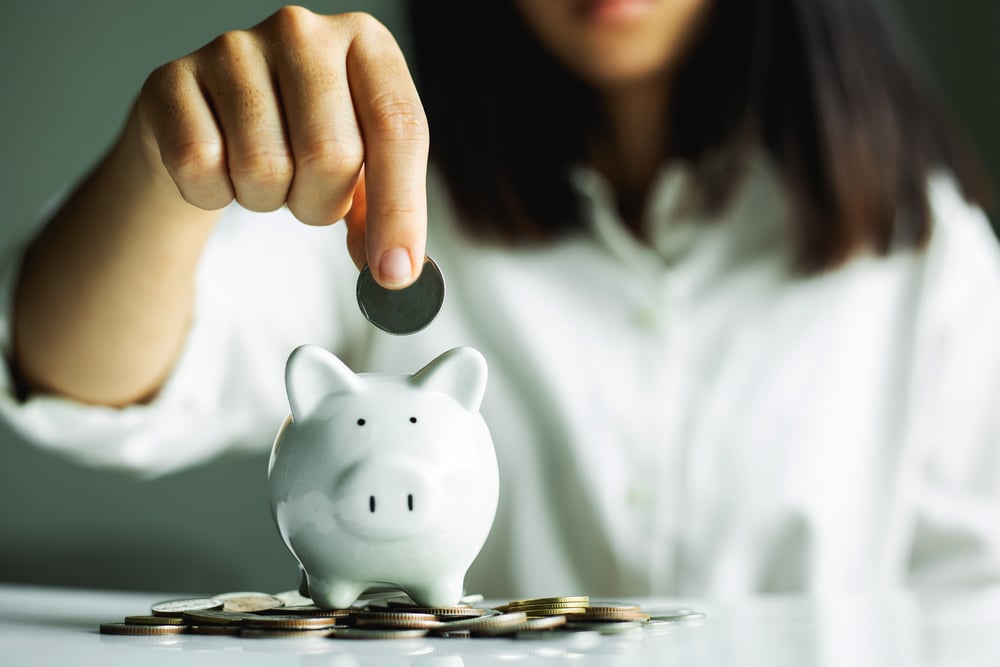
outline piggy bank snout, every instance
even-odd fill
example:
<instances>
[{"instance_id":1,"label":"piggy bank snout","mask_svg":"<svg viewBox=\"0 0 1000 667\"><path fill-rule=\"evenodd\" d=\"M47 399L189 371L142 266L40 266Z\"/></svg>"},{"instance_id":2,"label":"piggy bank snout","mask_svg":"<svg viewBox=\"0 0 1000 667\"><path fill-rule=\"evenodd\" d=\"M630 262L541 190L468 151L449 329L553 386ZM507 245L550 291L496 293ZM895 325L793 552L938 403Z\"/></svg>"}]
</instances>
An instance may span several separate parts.
<instances>
[{"instance_id":1,"label":"piggy bank snout","mask_svg":"<svg viewBox=\"0 0 1000 667\"><path fill-rule=\"evenodd\" d=\"M338 478L334 492L336 517L344 527L359 536L370 539L397 539L417 534L427 526L437 500L429 471L423 465L414 462L377 460L357 463Z\"/></svg>"}]
</instances>

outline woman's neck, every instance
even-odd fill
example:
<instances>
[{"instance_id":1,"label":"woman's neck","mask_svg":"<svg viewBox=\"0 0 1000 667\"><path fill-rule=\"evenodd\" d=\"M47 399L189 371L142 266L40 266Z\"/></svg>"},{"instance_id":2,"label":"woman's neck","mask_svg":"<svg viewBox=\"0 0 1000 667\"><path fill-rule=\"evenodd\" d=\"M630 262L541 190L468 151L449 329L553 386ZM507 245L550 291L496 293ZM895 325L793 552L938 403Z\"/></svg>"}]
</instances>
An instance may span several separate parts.
<instances>
[{"instance_id":1,"label":"woman's neck","mask_svg":"<svg viewBox=\"0 0 1000 667\"><path fill-rule=\"evenodd\" d=\"M668 89L666 81L652 82L648 81L607 91L603 95L606 132L595 142L592 154L595 167L608 179L616 192L619 213L630 228L641 235L641 219L655 178L666 156Z\"/></svg>"}]
</instances>

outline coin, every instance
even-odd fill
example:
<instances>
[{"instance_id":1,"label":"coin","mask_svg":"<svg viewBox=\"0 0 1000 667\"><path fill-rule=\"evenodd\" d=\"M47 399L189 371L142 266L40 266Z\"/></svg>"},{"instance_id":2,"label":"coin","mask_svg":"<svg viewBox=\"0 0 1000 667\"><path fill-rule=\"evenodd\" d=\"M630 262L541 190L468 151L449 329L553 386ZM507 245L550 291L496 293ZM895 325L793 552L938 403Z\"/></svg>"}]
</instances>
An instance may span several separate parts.
<instances>
[{"instance_id":1,"label":"coin","mask_svg":"<svg viewBox=\"0 0 1000 667\"><path fill-rule=\"evenodd\" d=\"M488 627L510 626L519 624L527 620L527 615L523 612L506 613L486 616L486 615L476 618L443 622L442 625L435 629L435 633L449 633L464 630L475 632L481 628Z\"/></svg>"},{"instance_id":2,"label":"coin","mask_svg":"<svg viewBox=\"0 0 1000 667\"><path fill-rule=\"evenodd\" d=\"M511 602L504 606L512 608L517 608L527 606L533 606L544 605L549 606L553 605L573 603L573 606L587 606L590 601L589 596L559 596L557 597L548 597L517 600Z\"/></svg>"},{"instance_id":3,"label":"coin","mask_svg":"<svg viewBox=\"0 0 1000 667\"><path fill-rule=\"evenodd\" d=\"M474 629L471 633L488 636L494 636L509 635L524 632L536 632L549 631L566 624L567 620L565 616L548 616L540 618L530 618L522 622L516 624L493 626L485 626Z\"/></svg>"},{"instance_id":4,"label":"coin","mask_svg":"<svg viewBox=\"0 0 1000 667\"><path fill-rule=\"evenodd\" d=\"M181 599L161 601L153 605L151 609L153 615L160 616L176 616L184 611L203 610L221 610L224 605L223 601L212 598L197 598L193 599Z\"/></svg>"},{"instance_id":5,"label":"coin","mask_svg":"<svg viewBox=\"0 0 1000 667\"><path fill-rule=\"evenodd\" d=\"M223 610L229 612L254 612L283 607L284 603L279 597L268 594L256 592L234 592L213 596L213 598L224 602Z\"/></svg>"},{"instance_id":6,"label":"coin","mask_svg":"<svg viewBox=\"0 0 1000 667\"><path fill-rule=\"evenodd\" d=\"M338 622L336 617L316 616L282 615L275 614L267 615L259 615L247 614L243 620L243 625L248 628L269 629L320 629L333 627Z\"/></svg>"},{"instance_id":7,"label":"coin","mask_svg":"<svg viewBox=\"0 0 1000 667\"><path fill-rule=\"evenodd\" d=\"M249 615L244 613L221 610L190 610L183 613L184 620L189 624L208 625L240 625Z\"/></svg>"},{"instance_id":8,"label":"coin","mask_svg":"<svg viewBox=\"0 0 1000 667\"><path fill-rule=\"evenodd\" d=\"M449 638L466 639L472 636L470 630L454 630L456 631L442 632L437 633L437 636L445 638Z\"/></svg>"},{"instance_id":9,"label":"coin","mask_svg":"<svg viewBox=\"0 0 1000 667\"><path fill-rule=\"evenodd\" d=\"M706 614L687 609L681 610L651 612L649 621L662 624L667 623L675 623L696 624L705 620Z\"/></svg>"},{"instance_id":10,"label":"coin","mask_svg":"<svg viewBox=\"0 0 1000 667\"><path fill-rule=\"evenodd\" d=\"M284 606L295 606L310 605L314 602L309 598L303 595L297 590L289 590L274 594L275 597L282 601Z\"/></svg>"},{"instance_id":11,"label":"coin","mask_svg":"<svg viewBox=\"0 0 1000 667\"><path fill-rule=\"evenodd\" d=\"M131 625L185 625L184 619L179 616L164 616L142 615L126 616L124 622Z\"/></svg>"},{"instance_id":12,"label":"coin","mask_svg":"<svg viewBox=\"0 0 1000 667\"><path fill-rule=\"evenodd\" d=\"M593 622L580 622L572 621L567 623L565 627L570 630L595 631L601 634L627 634L643 630L643 624L638 621Z\"/></svg>"},{"instance_id":13,"label":"coin","mask_svg":"<svg viewBox=\"0 0 1000 667\"><path fill-rule=\"evenodd\" d=\"M181 634L187 632L187 627L183 625L170 624L160 625L137 624L121 623L102 623L99 627L100 634L125 635L166 635Z\"/></svg>"},{"instance_id":14,"label":"coin","mask_svg":"<svg viewBox=\"0 0 1000 667\"><path fill-rule=\"evenodd\" d=\"M302 638L325 637L329 635L330 629L326 628L318 629L271 628L261 628L243 627L240 632L240 637L245 638Z\"/></svg>"},{"instance_id":15,"label":"coin","mask_svg":"<svg viewBox=\"0 0 1000 667\"><path fill-rule=\"evenodd\" d=\"M402 289L392 290L384 288L375 281L367 264L362 270L357 281L357 300L362 313L374 326L390 334L403 335L415 333L428 326L438 313L443 303L445 294L445 284L443 276L437 265L430 257L426 257L420 276L409 286Z\"/></svg>"},{"instance_id":16,"label":"coin","mask_svg":"<svg viewBox=\"0 0 1000 667\"><path fill-rule=\"evenodd\" d=\"M257 614L264 615L295 615L319 617L327 617L334 618L345 617L358 610L355 609L331 609L323 608L310 604L309 605L289 606L266 610L262 610Z\"/></svg>"},{"instance_id":17,"label":"coin","mask_svg":"<svg viewBox=\"0 0 1000 667\"><path fill-rule=\"evenodd\" d=\"M483 616L486 610L470 607L421 607L413 606L411 607L398 607L399 611L404 609L408 612L429 614L438 617L443 617L452 619L465 618L473 618Z\"/></svg>"},{"instance_id":18,"label":"coin","mask_svg":"<svg viewBox=\"0 0 1000 667\"><path fill-rule=\"evenodd\" d=\"M586 607L588 613L613 613L629 611L641 611L640 605L634 603L624 602L611 602L610 601L591 601Z\"/></svg>"},{"instance_id":19,"label":"coin","mask_svg":"<svg viewBox=\"0 0 1000 667\"><path fill-rule=\"evenodd\" d=\"M459 605L472 605L476 603L484 601L484 596L481 594L469 594L462 597L459 602Z\"/></svg>"},{"instance_id":20,"label":"coin","mask_svg":"<svg viewBox=\"0 0 1000 667\"><path fill-rule=\"evenodd\" d=\"M650 616L644 612L638 611L625 611L598 613L592 612L588 609L580 613L576 613L571 616L572 620L576 622L604 622L627 621L635 621L644 623L650 620Z\"/></svg>"},{"instance_id":21,"label":"coin","mask_svg":"<svg viewBox=\"0 0 1000 667\"><path fill-rule=\"evenodd\" d=\"M336 639L404 639L419 638L424 636L429 632L425 629L389 629L355 628L348 627L346 628L337 628L332 631L329 636Z\"/></svg>"},{"instance_id":22,"label":"coin","mask_svg":"<svg viewBox=\"0 0 1000 667\"><path fill-rule=\"evenodd\" d=\"M397 615L388 615L379 618L367 617L361 617L355 618L354 627L363 628L398 629L431 629L439 627L444 624L431 615L424 618L416 618L419 616L426 616L421 614L399 614Z\"/></svg>"}]
</instances>

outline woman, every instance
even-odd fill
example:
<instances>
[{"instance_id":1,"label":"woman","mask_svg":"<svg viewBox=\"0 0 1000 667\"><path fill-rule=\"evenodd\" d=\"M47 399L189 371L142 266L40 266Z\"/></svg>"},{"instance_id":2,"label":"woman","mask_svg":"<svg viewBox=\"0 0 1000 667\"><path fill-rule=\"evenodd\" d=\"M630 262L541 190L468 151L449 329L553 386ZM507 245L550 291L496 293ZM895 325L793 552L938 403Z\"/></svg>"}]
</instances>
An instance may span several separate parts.
<instances>
[{"instance_id":1,"label":"woman","mask_svg":"<svg viewBox=\"0 0 1000 667\"><path fill-rule=\"evenodd\" d=\"M490 362L491 380L483 411L499 450L502 484L498 522L466 585L496 596L581 590L594 594L736 594L776 590L837 591L884 586L979 583L1000 578L1000 537L996 529L1000 379L1000 268L970 170L867 1L520 0L512 3L412 3L421 101L392 35L366 15L323 16L287 7L251 30L226 33L202 49L158 69L149 77L116 144L27 250L18 280L10 355L28 401L3 403L6 416L34 438L87 462L156 473L195 463L229 447L264 445L287 409L280 372L287 352L305 341L327 345L357 369L408 371L457 343L476 346ZM427 247L449 277L449 302L429 330L400 340L377 333L361 320L351 299L356 270L343 250L345 226L349 256L389 288L411 283Z\"/></svg>"}]
</instances>

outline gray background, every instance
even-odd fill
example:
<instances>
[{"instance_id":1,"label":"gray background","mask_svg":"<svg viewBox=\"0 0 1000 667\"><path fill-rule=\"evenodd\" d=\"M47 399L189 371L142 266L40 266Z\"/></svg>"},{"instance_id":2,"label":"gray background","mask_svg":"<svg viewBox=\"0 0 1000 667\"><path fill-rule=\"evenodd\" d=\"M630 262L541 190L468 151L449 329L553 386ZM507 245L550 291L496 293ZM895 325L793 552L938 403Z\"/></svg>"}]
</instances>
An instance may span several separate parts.
<instances>
[{"instance_id":1,"label":"gray background","mask_svg":"<svg viewBox=\"0 0 1000 667\"><path fill-rule=\"evenodd\" d=\"M136 480L105 471L82 469L27 445L0 429L0 581L211 593L227 590L283 590L296 586L297 573L271 522L265 495L266 455L233 457L153 481ZM61 0L4 0L0 17L0 189L6 217L0 227L0 240L18 228L54 193L80 176L114 137L130 103L148 73L159 64L192 51L227 29L250 27L282 4L271 0ZM1000 182L1000 48L1000 1L976 0L948 3L937 0L899 0L899 15L911 24L928 70L984 158L995 183ZM364 9L384 20L406 47L399 0L304 2L315 11L330 12Z\"/></svg>"}]
</instances>

